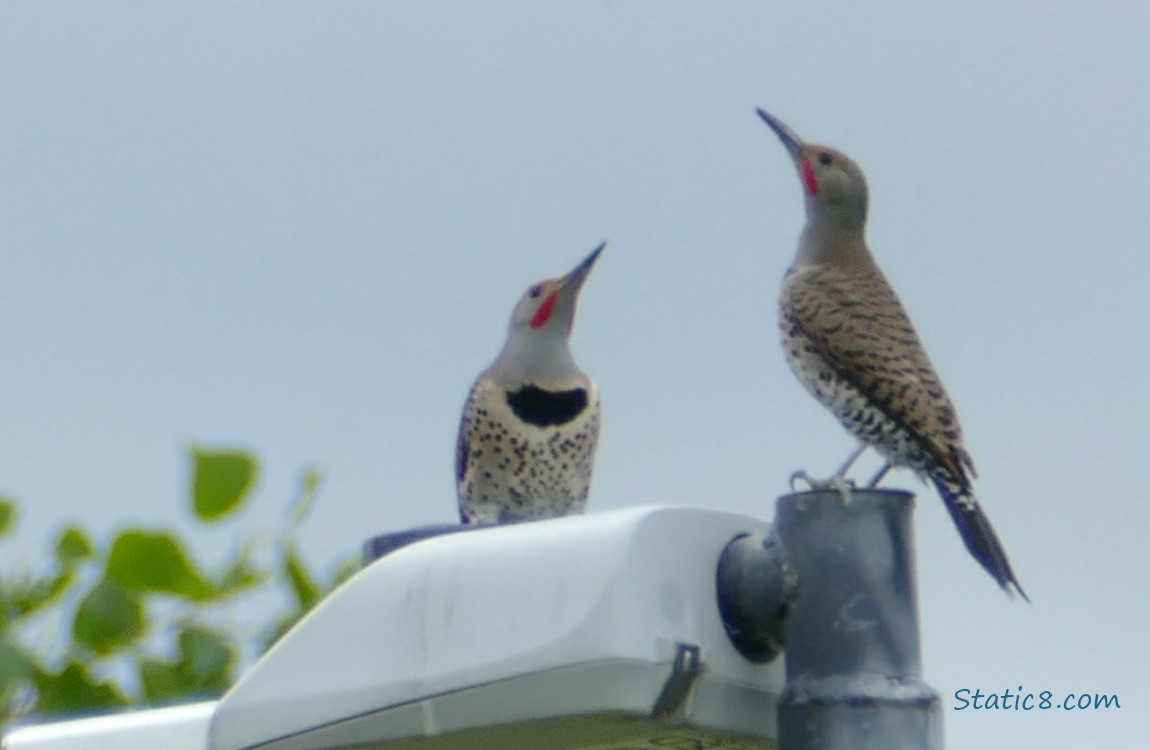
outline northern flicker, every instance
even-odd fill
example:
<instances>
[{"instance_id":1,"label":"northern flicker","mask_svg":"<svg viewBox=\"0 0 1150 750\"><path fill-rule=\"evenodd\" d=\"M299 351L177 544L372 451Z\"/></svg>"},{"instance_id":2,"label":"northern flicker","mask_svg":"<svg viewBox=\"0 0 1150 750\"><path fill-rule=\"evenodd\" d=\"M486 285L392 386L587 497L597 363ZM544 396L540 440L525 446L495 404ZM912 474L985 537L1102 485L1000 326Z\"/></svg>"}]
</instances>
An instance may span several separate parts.
<instances>
[{"instance_id":1,"label":"northern flicker","mask_svg":"<svg viewBox=\"0 0 1150 750\"><path fill-rule=\"evenodd\" d=\"M463 412L457 441L456 474L459 509L463 523L502 523L583 513L587 502L600 424L600 401L595 382L576 365L569 346L579 292L606 243L602 243L566 276L544 280L530 287L516 305L509 324L505 344L495 361L480 375L471 390Z\"/></svg>"},{"instance_id":2,"label":"northern flicker","mask_svg":"<svg viewBox=\"0 0 1150 750\"><path fill-rule=\"evenodd\" d=\"M783 281L780 302L780 324L785 357L800 381L862 444L830 482L840 484L854 459L868 446L874 447L887 462L870 484L875 485L891 466L908 467L936 487L970 553L1009 594L1012 587L1026 599L993 527L975 497L972 481L976 474L955 409L897 295L874 260L864 237L869 194L862 170L843 153L825 146L805 143L781 121L761 109L757 113L778 136L795 162L803 189L807 218L796 256Z\"/></svg>"}]
</instances>

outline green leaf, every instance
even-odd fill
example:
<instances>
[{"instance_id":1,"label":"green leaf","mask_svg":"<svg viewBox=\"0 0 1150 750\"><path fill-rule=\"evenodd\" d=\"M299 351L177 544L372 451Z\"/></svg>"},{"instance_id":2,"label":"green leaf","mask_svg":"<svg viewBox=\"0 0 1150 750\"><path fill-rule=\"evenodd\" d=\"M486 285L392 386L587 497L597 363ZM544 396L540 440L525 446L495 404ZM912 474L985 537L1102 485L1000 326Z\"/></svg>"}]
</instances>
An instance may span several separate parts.
<instances>
[{"instance_id":1,"label":"green leaf","mask_svg":"<svg viewBox=\"0 0 1150 750\"><path fill-rule=\"evenodd\" d=\"M268 628L264 637L264 641L261 649L261 653L265 653L281 639L294 625L303 615L304 612L297 611L285 614L278 617L275 623Z\"/></svg>"},{"instance_id":2,"label":"green leaf","mask_svg":"<svg viewBox=\"0 0 1150 750\"><path fill-rule=\"evenodd\" d=\"M0 636L0 695L2 695L14 686L19 681L35 679L40 673L38 666L20 645L10 642L7 638Z\"/></svg>"},{"instance_id":3,"label":"green leaf","mask_svg":"<svg viewBox=\"0 0 1150 750\"><path fill-rule=\"evenodd\" d=\"M179 664L164 660L144 657L139 660L138 668L143 701L147 703L156 703L165 702L175 698L187 695L188 691L185 686L183 677L179 668Z\"/></svg>"},{"instance_id":4,"label":"green leaf","mask_svg":"<svg viewBox=\"0 0 1150 750\"><path fill-rule=\"evenodd\" d=\"M320 588L309 571L305 562L300 556L294 543L290 539L284 541L284 550L283 573L291 587L299 608L303 612L310 610L321 596Z\"/></svg>"},{"instance_id":5,"label":"green leaf","mask_svg":"<svg viewBox=\"0 0 1150 750\"><path fill-rule=\"evenodd\" d=\"M341 585L353 576L363 567L360 555L353 555L347 557L340 563L336 567L331 577L328 589L329 592Z\"/></svg>"},{"instance_id":6,"label":"green leaf","mask_svg":"<svg viewBox=\"0 0 1150 750\"><path fill-rule=\"evenodd\" d=\"M111 580L105 579L99 583L81 600L76 612L73 624L73 637L76 642L88 647L98 654L107 654L119 647L129 644L144 631L143 607L138 594Z\"/></svg>"},{"instance_id":7,"label":"green leaf","mask_svg":"<svg viewBox=\"0 0 1150 750\"><path fill-rule=\"evenodd\" d=\"M38 666L33 660L19 645L8 642L4 637L0 636L0 731L11 721L31 709L31 700L34 696L33 686L41 674Z\"/></svg>"},{"instance_id":8,"label":"green leaf","mask_svg":"<svg viewBox=\"0 0 1150 750\"><path fill-rule=\"evenodd\" d=\"M214 585L220 596L231 596L267 582L270 577L269 573L251 564L252 543L245 544L237 556L228 564Z\"/></svg>"},{"instance_id":9,"label":"green leaf","mask_svg":"<svg viewBox=\"0 0 1150 750\"><path fill-rule=\"evenodd\" d=\"M281 614L274 623L264 631L262 652L266 652L302 618L310 608L327 594L355 574L361 567L360 557L355 555L350 556L337 566L331 577L330 584L325 588L317 586L289 539L284 542L285 556L283 570L285 576L292 585L297 601L296 610Z\"/></svg>"},{"instance_id":10,"label":"green leaf","mask_svg":"<svg viewBox=\"0 0 1150 750\"><path fill-rule=\"evenodd\" d=\"M0 581L0 605L5 613L0 620L6 617L15 620L28 616L59 600L73 581L73 571L66 569L56 576L40 578L25 577Z\"/></svg>"},{"instance_id":11,"label":"green leaf","mask_svg":"<svg viewBox=\"0 0 1150 750\"><path fill-rule=\"evenodd\" d=\"M180 635L181 662L185 672L200 690L211 689L222 691L228 686L236 655L233 645L220 634L203 627L189 626Z\"/></svg>"},{"instance_id":12,"label":"green leaf","mask_svg":"<svg viewBox=\"0 0 1150 750\"><path fill-rule=\"evenodd\" d=\"M291 510L291 520L293 525L299 525L310 512L316 499L319 487L323 479L323 473L318 469L312 468L307 470L301 480L300 488Z\"/></svg>"},{"instance_id":13,"label":"green leaf","mask_svg":"<svg viewBox=\"0 0 1150 750\"><path fill-rule=\"evenodd\" d=\"M72 585L75 579L75 575L73 569L65 569L48 582L38 595L38 600L29 608L29 612L39 610L62 599Z\"/></svg>"},{"instance_id":14,"label":"green leaf","mask_svg":"<svg viewBox=\"0 0 1150 750\"><path fill-rule=\"evenodd\" d=\"M95 549L87 533L80 526L72 525L63 530L58 539L56 547L56 556L61 565L68 568L94 556Z\"/></svg>"},{"instance_id":15,"label":"green leaf","mask_svg":"<svg viewBox=\"0 0 1150 750\"><path fill-rule=\"evenodd\" d=\"M86 665L79 662L71 662L59 673L45 676L39 681L37 710L44 713L87 711L128 705L129 701L112 683L99 681L90 674Z\"/></svg>"},{"instance_id":16,"label":"green leaf","mask_svg":"<svg viewBox=\"0 0 1150 750\"><path fill-rule=\"evenodd\" d=\"M179 635L180 659L175 662L153 659L145 659L140 662L140 678L145 700L154 702L197 695L218 695L223 693L230 683L235 660L235 647L221 635L204 627L194 625L185 628Z\"/></svg>"},{"instance_id":17,"label":"green leaf","mask_svg":"<svg viewBox=\"0 0 1150 750\"><path fill-rule=\"evenodd\" d=\"M0 496L0 538L14 531L19 512L19 509L14 499L7 496Z\"/></svg>"},{"instance_id":18,"label":"green leaf","mask_svg":"<svg viewBox=\"0 0 1150 750\"><path fill-rule=\"evenodd\" d=\"M213 521L224 517L238 509L254 485L258 471L258 462L254 455L248 452L229 450L212 450L193 447L191 451L193 459L193 474L192 489L193 507L197 517L204 521Z\"/></svg>"},{"instance_id":19,"label":"green leaf","mask_svg":"<svg viewBox=\"0 0 1150 750\"><path fill-rule=\"evenodd\" d=\"M107 561L106 576L128 588L187 597L201 601L211 598L216 592L206 576L190 558L182 541L172 532L153 532L137 529L129 529L120 533L114 541Z\"/></svg>"}]
</instances>

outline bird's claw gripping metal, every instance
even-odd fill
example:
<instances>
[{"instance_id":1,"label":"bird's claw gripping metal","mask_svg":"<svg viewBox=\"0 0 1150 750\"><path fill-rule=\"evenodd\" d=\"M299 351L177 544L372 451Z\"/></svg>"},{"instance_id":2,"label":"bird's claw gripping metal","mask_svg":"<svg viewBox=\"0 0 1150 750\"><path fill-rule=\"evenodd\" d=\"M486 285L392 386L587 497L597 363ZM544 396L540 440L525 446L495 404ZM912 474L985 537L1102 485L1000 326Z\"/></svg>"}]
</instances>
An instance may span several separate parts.
<instances>
[{"instance_id":1,"label":"bird's claw gripping metal","mask_svg":"<svg viewBox=\"0 0 1150 750\"><path fill-rule=\"evenodd\" d=\"M851 491L858 485L845 477L848 471L866 449L866 445L861 443L850 455L838 470L828 478L822 480L813 478L805 470L798 470L791 474L789 481L792 491L797 491L796 482L800 480L806 483L810 491L838 490L843 497L845 502L849 504L852 499ZM889 464L875 477L875 481L882 478L889 466Z\"/></svg>"},{"instance_id":2,"label":"bird's claw gripping metal","mask_svg":"<svg viewBox=\"0 0 1150 750\"><path fill-rule=\"evenodd\" d=\"M792 491L798 491L797 482L801 480L807 484L809 489L814 490L815 488L816 482L805 470L797 470L789 476L789 486Z\"/></svg>"},{"instance_id":3,"label":"bird's claw gripping metal","mask_svg":"<svg viewBox=\"0 0 1150 750\"><path fill-rule=\"evenodd\" d=\"M857 487L853 480L846 479L842 473L837 473L825 479L818 479L814 478L804 470L797 470L790 475L789 482L792 491L798 491L797 482L802 481L807 485L809 491L837 490L843 496L845 503L850 503L852 499L851 491Z\"/></svg>"}]
</instances>

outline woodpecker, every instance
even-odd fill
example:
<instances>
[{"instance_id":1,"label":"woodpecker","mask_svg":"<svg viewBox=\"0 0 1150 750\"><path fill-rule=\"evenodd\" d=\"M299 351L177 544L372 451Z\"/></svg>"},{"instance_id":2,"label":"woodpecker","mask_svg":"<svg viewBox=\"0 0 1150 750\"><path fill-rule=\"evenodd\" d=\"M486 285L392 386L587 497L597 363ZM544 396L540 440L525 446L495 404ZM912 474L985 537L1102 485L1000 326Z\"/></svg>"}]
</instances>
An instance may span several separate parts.
<instances>
[{"instance_id":1,"label":"woodpecker","mask_svg":"<svg viewBox=\"0 0 1150 750\"><path fill-rule=\"evenodd\" d=\"M1008 594L1014 590L1027 599L1013 571L1004 548L974 494L975 467L964 441L957 413L899 299L875 261L865 239L868 199L867 183L859 165L835 148L806 143L779 119L760 109L757 113L778 136L796 165L804 194L807 219L793 263L783 279L779 307L782 342L787 361L799 380L862 443L835 475L821 486L845 486L844 478L852 463L869 446L875 448L887 462L869 484L876 485L891 467L907 467L936 487L969 552Z\"/></svg>"},{"instance_id":2,"label":"woodpecker","mask_svg":"<svg viewBox=\"0 0 1150 750\"><path fill-rule=\"evenodd\" d=\"M569 346L579 292L606 244L602 243L566 276L544 280L530 287L516 305L508 327L506 341L496 360L476 379L465 404L458 435L455 468L460 516L465 524L506 523L582 513L586 507L600 426L600 397L594 381L576 365Z\"/></svg>"}]
</instances>

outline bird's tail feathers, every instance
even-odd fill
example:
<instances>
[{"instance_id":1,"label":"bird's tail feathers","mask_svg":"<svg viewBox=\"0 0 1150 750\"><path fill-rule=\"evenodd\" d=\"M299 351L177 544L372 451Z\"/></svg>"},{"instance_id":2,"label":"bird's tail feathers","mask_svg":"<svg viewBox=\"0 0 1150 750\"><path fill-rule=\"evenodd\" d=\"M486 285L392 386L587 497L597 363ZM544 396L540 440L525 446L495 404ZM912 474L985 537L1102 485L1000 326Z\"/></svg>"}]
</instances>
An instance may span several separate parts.
<instances>
[{"instance_id":1,"label":"bird's tail feathers","mask_svg":"<svg viewBox=\"0 0 1150 750\"><path fill-rule=\"evenodd\" d=\"M943 477L935 477L933 480L967 548L973 556L1007 593L1013 594L1015 590L1028 603L1029 599L1017 580L1006 553L989 519L983 512L974 495L966 484L951 481Z\"/></svg>"}]
</instances>

